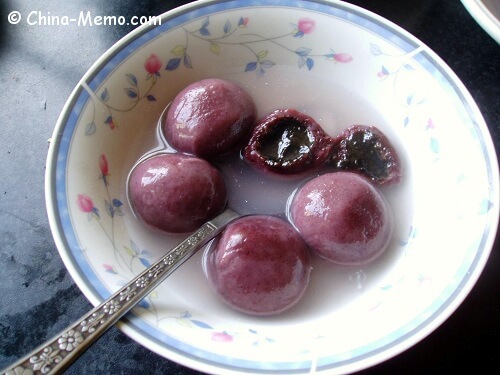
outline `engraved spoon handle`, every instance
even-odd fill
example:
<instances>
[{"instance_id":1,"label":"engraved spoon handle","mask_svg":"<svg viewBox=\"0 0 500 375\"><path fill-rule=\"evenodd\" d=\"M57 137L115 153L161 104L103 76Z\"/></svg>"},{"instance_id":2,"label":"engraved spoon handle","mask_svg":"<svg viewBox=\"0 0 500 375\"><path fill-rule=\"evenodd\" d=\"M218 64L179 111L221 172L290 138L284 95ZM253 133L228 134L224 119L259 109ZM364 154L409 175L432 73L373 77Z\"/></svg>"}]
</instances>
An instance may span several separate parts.
<instances>
[{"instance_id":1,"label":"engraved spoon handle","mask_svg":"<svg viewBox=\"0 0 500 375\"><path fill-rule=\"evenodd\" d=\"M111 296L64 330L15 363L1 371L1 375L29 374L53 374L60 373L75 360L109 328L113 325L126 313L138 303L160 283L199 249L215 236L230 222L239 217L237 213L227 208L225 211L212 220L206 223L185 240Z\"/></svg>"}]
</instances>

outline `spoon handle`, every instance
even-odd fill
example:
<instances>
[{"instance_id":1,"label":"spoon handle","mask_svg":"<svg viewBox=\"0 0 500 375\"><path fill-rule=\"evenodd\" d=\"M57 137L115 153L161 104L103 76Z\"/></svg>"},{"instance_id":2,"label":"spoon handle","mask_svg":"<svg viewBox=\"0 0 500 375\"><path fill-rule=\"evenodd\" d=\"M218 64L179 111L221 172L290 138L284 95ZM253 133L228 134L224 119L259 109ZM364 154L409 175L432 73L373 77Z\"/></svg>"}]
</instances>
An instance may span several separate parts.
<instances>
[{"instance_id":1,"label":"spoon handle","mask_svg":"<svg viewBox=\"0 0 500 375\"><path fill-rule=\"evenodd\" d=\"M2 375L29 374L53 374L60 373L75 360L109 328L113 325L126 313L138 303L160 283L189 258L200 248L213 238L230 222L239 217L237 213L227 208L225 211L212 220L206 223L185 240L111 296L58 334L15 363L1 371Z\"/></svg>"}]
</instances>

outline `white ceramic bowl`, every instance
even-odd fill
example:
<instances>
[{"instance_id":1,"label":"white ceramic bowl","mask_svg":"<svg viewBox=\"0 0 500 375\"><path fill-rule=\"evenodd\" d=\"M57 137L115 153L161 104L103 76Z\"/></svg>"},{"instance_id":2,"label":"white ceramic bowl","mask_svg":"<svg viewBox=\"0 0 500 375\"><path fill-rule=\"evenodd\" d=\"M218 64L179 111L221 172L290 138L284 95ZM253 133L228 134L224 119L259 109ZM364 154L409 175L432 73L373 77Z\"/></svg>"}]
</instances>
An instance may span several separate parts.
<instances>
[{"instance_id":1,"label":"white ceramic bowl","mask_svg":"<svg viewBox=\"0 0 500 375\"><path fill-rule=\"evenodd\" d=\"M486 32L498 43L500 43L500 2L497 0L462 0L462 3L471 15Z\"/></svg>"},{"instance_id":2,"label":"white ceramic bowl","mask_svg":"<svg viewBox=\"0 0 500 375\"><path fill-rule=\"evenodd\" d=\"M186 263L139 305L120 326L125 333L155 352L184 365L209 373L296 373L321 372L342 373L362 369L390 358L427 336L454 311L474 285L489 255L498 223L499 202L498 165L486 124L467 90L441 59L420 41L384 19L355 6L336 1L235 1L199 1L161 15L161 25L144 25L125 37L99 59L75 88L58 121L49 153L47 179L47 204L53 233L62 257L73 278L92 303L98 303L180 240L183 236L165 236L147 230L132 214L126 195L126 176L137 158L158 145L155 125L163 109L184 86L203 77L220 77L235 80L245 87L255 100L259 114L281 107L293 107L314 117L332 136L351 124L376 125L388 135L404 161L405 176L402 185L382 189L390 203L397 223L392 243L382 257L366 267L336 267L315 259L311 282L303 300L290 311L277 317L257 318L235 312L222 303L209 288L201 268L202 251ZM236 182L231 204L244 204L246 199L256 211L265 211L266 202L286 202L286 194L272 196L272 189L260 190L265 183L248 179Z\"/></svg>"}]
</instances>

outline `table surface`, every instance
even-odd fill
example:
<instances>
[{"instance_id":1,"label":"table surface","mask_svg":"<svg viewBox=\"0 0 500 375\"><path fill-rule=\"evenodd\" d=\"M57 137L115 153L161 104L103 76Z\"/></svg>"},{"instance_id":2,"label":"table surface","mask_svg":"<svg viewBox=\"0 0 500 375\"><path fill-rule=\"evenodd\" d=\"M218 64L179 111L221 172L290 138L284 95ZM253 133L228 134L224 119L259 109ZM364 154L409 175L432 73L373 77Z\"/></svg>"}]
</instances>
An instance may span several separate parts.
<instances>
[{"instance_id":1,"label":"table surface","mask_svg":"<svg viewBox=\"0 0 500 375\"><path fill-rule=\"evenodd\" d=\"M188 1L133 0L111 1L61 1L11 0L0 4L0 207L0 368L4 367L57 333L92 307L69 275L58 253L51 234L45 209L44 177L48 143L59 114L72 90L94 61L118 40L132 30L133 26L30 26L24 22L14 25L7 22L7 15L16 10L25 15L34 10L57 15L74 15L87 10L103 15L144 16L157 15ZM415 1L385 0L357 0L348 2L364 7L394 22L414 35L436 52L452 69L462 81L478 104L489 127L498 155L500 148L499 64L500 47L474 20L458 0L425 0ZM498 359L497 349L500 330L500 248L497 234L497 240L485 269L471 293L451 317L434 332L410 349L383 363L362 371L363 374L442 373L456 372L480 363L497 367ZM200 374L163 358L141 346L113 327L68 370L69 374L92 373L134 374L142 371L149 374Z\"/></svg>"}]
</instances>

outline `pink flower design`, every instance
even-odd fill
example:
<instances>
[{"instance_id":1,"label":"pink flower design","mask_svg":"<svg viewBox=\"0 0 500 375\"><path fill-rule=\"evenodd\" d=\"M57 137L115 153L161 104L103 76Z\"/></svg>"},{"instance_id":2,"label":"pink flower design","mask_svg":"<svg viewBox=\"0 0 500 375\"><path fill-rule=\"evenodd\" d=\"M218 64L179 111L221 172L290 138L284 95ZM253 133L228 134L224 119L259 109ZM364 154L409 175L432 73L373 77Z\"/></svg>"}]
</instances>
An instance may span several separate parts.
<instances>
[{"instance_id":1,"label":"pink flower design","mask_svg":"<svg viewBox=\"0 0 500 375\"><path fill-rule=\"evenodd\" d=\"M303 33L300 37L304 35L304 34L308 34L312 33L315 29L315 21L308 18L300 18L298 22L298 27L299 33ZM295 35L298 36L300 35Z\"/></svg>"},{"instance_id":2,"label":"pink flower design","mask_svg":"<svg viewBox=\"0 0 500 375\"><path fill-rule=\"evenodd\" d=\"M93 202L91 198L84 194L78 194L77 198L77 202L79 209L83 212L88 213L93 211L94 206Z\"/></svg>"},{"instance_id":3,"label":"pink flower design","mask_svg":"<svg viewBox=\"0 0 500 375\"><path fill-rule=\"evenodd\" d=\"M105 185L106 186L108 186L108 181L107 177L109 176L109 172L108 163L106 156L103 154L102 154L99 159L99 166L102 174L101 174L100 178L102 178Z\"/></svg>"},{"instance_id":4,"label":"pink flower design","mask_svg":"<svg viewBox=\"0 0 500 375\"><path fill-rule=\"evenodd\" d=\"M350 54L346 53L337 53L332 50L329 54L324 55L327 59L327 60L335 62L344 63L348 63L352 62L353 58Z\"/></svg>"},{"instance_id":5,"label":"pink flower design","mask_svg":"<svg viewBox=\"0 0 500 375\"><path fill-rule=\"evenodd\" d=\"M99 164L102 175L103 176L108 176L109 174L108 164L106 156L103 154L102 154L99 159Z\"/></svg>"},{"instance_id":6,"label":"pink flower design","mask_svg":"<svg viewBox=\"0 0 500 375\"><path fill-rule=\"evenodd\" d=\"M89 215L89 219L91 219L94 214L97 218L101 217L99 215L99 210L95 207L93 202L91 198L85 194L78 194L77 199L77 204L79 208L82 212L86 213Z\"/></svg>"},{"instance_id":7,"label":"pink flower design","mask_svg":"<svg viewBox=\"0 0 500 375\"><path fill-rule=\"evenodd\" d=\"M113 116L108 116L107 120L106 118L105 124L107 124L110 128L112 131L116 126L116 125L112 117Z\"/></svg>"},{"instance_id":8,"label":"pink flower design","mask_svg":"<svg viewBox=\"0 0 500 375\"><path fill-rule=\"evenodd\" d=\"M151 54L147 59L145 62L144 66L147 72L152 75L156 75L159 71L162 65L162 63L159 57L155 54Z\"/></svg>"},{"instance_id":9,"label":"pink flower design","mask_svg":"<svg viewBox=\"0 0 500 375\"><path fill-rule=\"evenodd\" d=\"M427 130L432 130L436 128L436 126L431 118L429 118L427 122L426 129Z\"/></svg>"},{"instance_id":10,"label":"pink flower design","mask_svg":"<svg viewBox=\"0 0 500 375\"><path fill-rule=\"evenodd\" d=\"M348 63L352 61L353 59L353 58L350 54L344 53L335 53L333 59L337 62L344 63Z\"/></svg>"},{"instance_id":11,"label":"pink flower design","mask_svg":"<svg viewBox=\"0 0 500 375\"><path fill-rule=\"evenodd\" d=\"M106 272L113 274L117 274L117 273L113 266L112 265L104 264L103 265L103 266Z\"/></svg>"},{"instance_id":12,"label":"pink flower design","mask_svg":"<svg viewBox=\"0 0 500 375\"><path fill-rule=\"evenodd\" d=\"M233 337L225 332L214 332L211 334L211 338L213 341L220 342L224 342L226 343L231 342L233 341Z\"/></svg>"},{"instance_id":13,"label":"pink flower design","mask_svg":"<svg viewBox=\"0 0 500 375\"><path fill-rule=\"evenodd\" d=\"M249 17L240 17L239 21L238 22L238 27L245 27L247 26L249 21Z\"/></svg>"},{"instance_id":14,"label":"pink flower design","mask_svg":"<svg viewBox=\"0 0 500 375\"><path fill-rule=\"evenodd\" d=\"M78 194L77 199L77 203L79 208L82 212L89 213L93 212L95 207L91 198L84 194Z\"/></svg>"},{"instance_id":15,"label":"pink flower design","mask_svg":"<svg viewBox=\"0 0 500 375\"><path fill-rule=\"evenodd\" d=\"M389 71L383 66L382 66L380 71L377 74L378 77L382 79L388 78L386 77L389 75Z\"/></svg>"}]
</instances>

